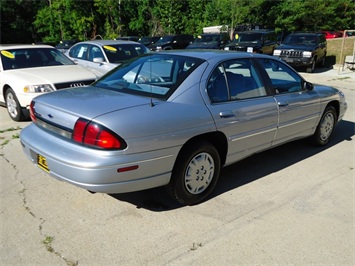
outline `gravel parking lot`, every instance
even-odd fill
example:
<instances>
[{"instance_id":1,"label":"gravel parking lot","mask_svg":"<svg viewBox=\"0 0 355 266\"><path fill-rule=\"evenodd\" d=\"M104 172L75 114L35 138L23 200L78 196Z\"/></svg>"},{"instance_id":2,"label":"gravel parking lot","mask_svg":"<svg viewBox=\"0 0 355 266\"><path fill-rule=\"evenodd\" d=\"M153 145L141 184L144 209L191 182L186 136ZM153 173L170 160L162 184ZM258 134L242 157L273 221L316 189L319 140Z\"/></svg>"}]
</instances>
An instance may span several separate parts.
<instances>
[{"instance_id":1,"label":"gravel parking lot","mask_svg":"<svg viewBox=\"0 0 355 266\"><path fill-rule=\"evenodd\" d=\"M23 153L18 137L21 129L31 122L16 123L10 120L5 108L0 107L0 163L1 167L0 180L0 265L222 265L241 265L245 264L262 265L270 264L319 265L355 265L354 223L355 207L354 157L355 105L355 72L338 73L336 69L322 69L312 74L302 73L308 81L340 88L346 95L349 108L343 120L338 124L333 138L328 146L321 148L311 146L306 140L297 141L256 155L224 169L213 195L204 203L190 207L181 207L170 199L162 188L117 195L93 194L69 184L55 180L32 165Z\"/></svg>"}]
</instances>

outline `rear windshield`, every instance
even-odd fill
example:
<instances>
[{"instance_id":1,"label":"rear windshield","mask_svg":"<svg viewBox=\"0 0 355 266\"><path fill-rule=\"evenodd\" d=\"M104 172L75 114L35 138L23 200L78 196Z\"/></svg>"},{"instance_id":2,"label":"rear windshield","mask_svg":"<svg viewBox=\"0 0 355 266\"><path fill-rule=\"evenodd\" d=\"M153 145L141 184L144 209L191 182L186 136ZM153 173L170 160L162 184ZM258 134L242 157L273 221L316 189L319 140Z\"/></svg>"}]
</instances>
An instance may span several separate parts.
<instances>
[{"instance_id":1,"label":"rear windshield","mask_svg":"<svg viewBox=\"0 0 355 266\"><path fill-rule=\"evenodd\" d=\"M62 54L59 50L52 48L25 48L21 49L9 49L0 51L1 56L1 60L3 65L4 70L14 69L31 68L59 65L74 65L74 63L68 58Z\"/></svg>"},{"instance_id":2,"label":"rear windshield","mask_svg":"<svg viewBox=\"0 0 355 266\"><path fill-rule=\"evenodd\" d=\"M183 56L160 54L147 54L126 62L104 76L92 85L112 90L117 90L124 93L133 94L156 98L163 99L167 99L174 91L203 61L203 60L196 58Z\"/></svg>"}]
</instances>

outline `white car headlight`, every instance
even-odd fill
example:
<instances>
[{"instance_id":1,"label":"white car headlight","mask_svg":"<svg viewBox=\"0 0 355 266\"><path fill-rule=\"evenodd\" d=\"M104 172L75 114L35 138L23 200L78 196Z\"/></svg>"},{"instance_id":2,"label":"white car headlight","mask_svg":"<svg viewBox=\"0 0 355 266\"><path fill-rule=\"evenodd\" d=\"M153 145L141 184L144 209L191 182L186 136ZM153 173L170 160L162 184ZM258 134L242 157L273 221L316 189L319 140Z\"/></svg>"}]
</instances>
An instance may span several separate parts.
<instances>
[{"instance_id":1,"label":"white car headlight","mask_svg":"<svg viewBox=\"0 0 355 266\"><path fill-rule=\"evenodd\" d=\"M24 87L24 92L33 93L39 93L50 92L54 91L54 88L49 84L41 84L37 85L28 85Z\"/></svg>"},{"instance_id":2,"label":"white car headlight","mask_svg":"<svg viewBox=\"0 0 355 266\"><path fill-rule=\"evenodd\" d=\"M281 55L281 50L274 50L273 54L274 56L278 56Z\"/></svg>"},{"instance_id":3,"label":"white car headlight","mask_svg":"<svg viewBox=\"0 0 355 266\"><path fill-rule=\"evenodd\" d=\"M306 58L312 57L312 52L308 51L304 51L303 53L303 57L308 57Z\"/></svg>"}]
</instances>

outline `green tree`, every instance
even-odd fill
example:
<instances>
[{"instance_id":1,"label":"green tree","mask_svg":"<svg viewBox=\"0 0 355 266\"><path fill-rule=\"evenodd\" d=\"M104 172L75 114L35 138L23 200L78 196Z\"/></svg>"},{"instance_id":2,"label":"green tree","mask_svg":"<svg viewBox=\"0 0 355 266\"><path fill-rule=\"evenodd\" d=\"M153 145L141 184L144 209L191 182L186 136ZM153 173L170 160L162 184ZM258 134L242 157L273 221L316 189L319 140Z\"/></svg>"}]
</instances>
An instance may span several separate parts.
<instances>
[{"instance_id":1,"label":"green tree","mask_svg":"<svg viewBox=\"0 0 355 266\"><path fill-rule=\"evenodd\" d=\"M34 18L38 10L42 7L44 3L40 1L32 0L0 0L0 43L31 43L37 41L37 33L33 25Z\"/></svg>"},{"instance_id":2,"label":"green tree","mask_svg":"<svg viewBox=\"0 0 355 266\"><path fill-rule=\"evenodd\" d=\"M73 0L48 0L48 4L40 9L37 14L34 23L38 33L41 35L44 42L58 42L59 40L70 39L86 40L90 38L93 32L95 15L93 11L93 2L91 1L80 2Z\"/></svg>"}]
</instances>

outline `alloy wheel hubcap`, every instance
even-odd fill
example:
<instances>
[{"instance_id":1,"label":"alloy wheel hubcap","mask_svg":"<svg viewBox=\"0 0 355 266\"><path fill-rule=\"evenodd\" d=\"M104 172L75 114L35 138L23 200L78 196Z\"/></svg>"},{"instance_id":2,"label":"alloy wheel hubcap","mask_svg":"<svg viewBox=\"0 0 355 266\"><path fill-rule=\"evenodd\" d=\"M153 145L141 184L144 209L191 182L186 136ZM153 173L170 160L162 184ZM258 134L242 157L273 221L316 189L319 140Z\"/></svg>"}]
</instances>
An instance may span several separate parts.
<instances>
[{"instance_id":1,"label":"alloy wheel hubcap","mask_svg":"<svg viewBox=\"0 0 355 266\"><path fill-rule=\"evenodd\" d=\"M6 101L7 107L9 113L12 117L16 117L17 115L17 105L15 100L12 94L8 94L7 97Z\"/></svg>"},{"instance_id":2,"label":"alloy wheel hubcap","mask_svg":"<svg viewBox=\"0 0 355 266\"><path fill-rule=\"evenodd\" d=\"M185 174L184 183L185 181L185 186L189 193L196 195L201 193L207 189L211 182L213 178L215 168L214 163L212 156L207 153L200 153L195 156L190 162L186 170Z\"/></svg>"},{"instance_id":3,"label":"alloy wheel hubcap","mask_svg":"<svg viewBox=\"0 0 355 266\"><path fill-rule=\"evenodd\" d=\"M330 113L328 113L324 118L321 124L320 129L320 137L322 141L323 141L327 140L330 136L332 132L334 125L334 116Z\"/></svg>"}]
</instances>

